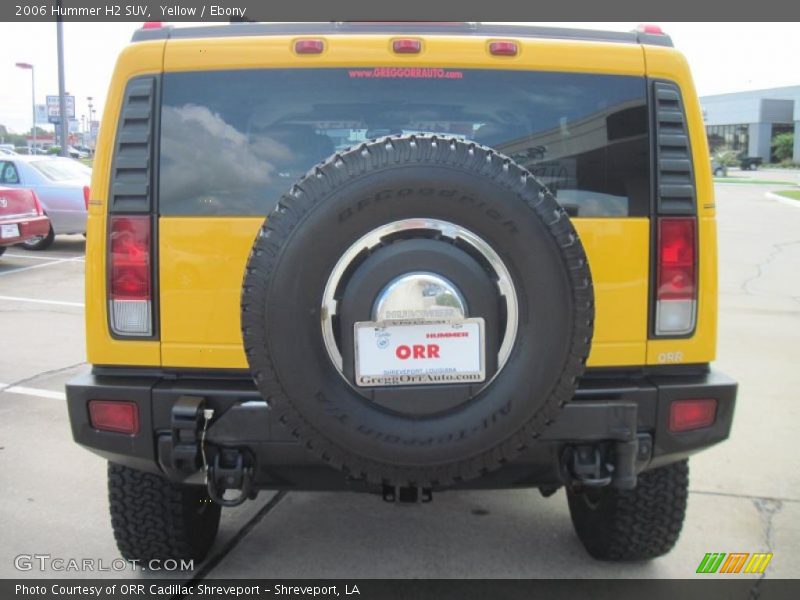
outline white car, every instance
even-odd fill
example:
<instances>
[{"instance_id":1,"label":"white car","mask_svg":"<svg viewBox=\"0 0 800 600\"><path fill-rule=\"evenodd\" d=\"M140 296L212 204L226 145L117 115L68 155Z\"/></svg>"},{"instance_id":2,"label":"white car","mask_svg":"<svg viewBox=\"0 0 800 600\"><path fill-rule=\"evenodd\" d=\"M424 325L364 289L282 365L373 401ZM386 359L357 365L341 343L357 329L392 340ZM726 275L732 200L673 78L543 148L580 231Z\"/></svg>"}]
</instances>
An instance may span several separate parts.
<instances>
[{"instance_id":1,"label":"white car","mask_svg":"<svg viewBox=\"0 0 800 600\"><path fill-rule=\"evenodd\" d=\"M23 243L22 246L31 250L43 250L51 245L56 234L68 234L85 233L91 174L91 169L81 163L69 158L49 156L0 155L0 186L32 188L36 192L46 215L50 218L51 228L47 235L34 238Z\"/></svg>"}]
</instances>

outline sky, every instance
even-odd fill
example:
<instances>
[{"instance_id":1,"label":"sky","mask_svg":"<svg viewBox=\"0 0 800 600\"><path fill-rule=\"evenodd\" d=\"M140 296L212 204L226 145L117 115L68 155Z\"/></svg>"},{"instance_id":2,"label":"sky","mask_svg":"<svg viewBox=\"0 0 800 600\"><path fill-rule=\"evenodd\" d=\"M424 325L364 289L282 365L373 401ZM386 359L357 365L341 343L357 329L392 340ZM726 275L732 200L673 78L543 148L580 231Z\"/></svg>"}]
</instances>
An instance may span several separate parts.
<instances>
[{"instance_id":1,"label":"sky","mask_svg":"<svg viewBox=\"0 0 800 600\"><path fill-rule=\"evenodd\" d=\"M671 36L676 47L687 56L700 95L706 95L800 84L800 72L794 62L800 54L800 23L657 23ZM0 124L17 133L29 130L32 123L30 72L15 67L15 62L26 62L35 64L36 103L44 104L46 95L58 94L56 23L2 23L0 27ZM107 90L117 55L128 42L139 23L64 23L65 90L76 97L76 116L88 115L87 97L92 96L97 120L101 116ZM635 28L639 23L577 23L537 23L535 24L626 31Z\"/></svg>"}]
</instances>

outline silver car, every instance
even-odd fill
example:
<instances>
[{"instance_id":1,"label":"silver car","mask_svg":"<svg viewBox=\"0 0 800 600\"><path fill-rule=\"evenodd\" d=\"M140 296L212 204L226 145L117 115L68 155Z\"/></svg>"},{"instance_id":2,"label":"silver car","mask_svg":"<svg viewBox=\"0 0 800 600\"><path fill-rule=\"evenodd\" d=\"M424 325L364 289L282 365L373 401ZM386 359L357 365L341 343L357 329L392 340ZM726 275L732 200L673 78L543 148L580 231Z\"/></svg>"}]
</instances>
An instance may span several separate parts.
<instances>
[{"instance_id":1,"label":"silver car","mask_svg":"<svg viewBox=\"0 0 800 600\"><path fill-rule=\"evenodd\" d=\"M56 234L68 234L85 233L91 169L76 160L52 156L0 155L0 186L32 188L36 193L41 204L51 223L51 229L47 236L35 238L22 244L26 248L32 250L43 250L51 245Z\"/></svg>"}]
</instances>

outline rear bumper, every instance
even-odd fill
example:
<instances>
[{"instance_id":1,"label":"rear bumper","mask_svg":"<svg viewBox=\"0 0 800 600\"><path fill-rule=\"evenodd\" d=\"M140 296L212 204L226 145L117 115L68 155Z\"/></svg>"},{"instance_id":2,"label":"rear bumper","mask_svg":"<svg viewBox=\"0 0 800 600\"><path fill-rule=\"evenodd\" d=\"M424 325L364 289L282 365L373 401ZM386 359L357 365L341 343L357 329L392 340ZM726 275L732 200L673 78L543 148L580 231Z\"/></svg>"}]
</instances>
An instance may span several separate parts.
<instances>
[{"instance_id":1,"label":"rear bumper","mask_svg":"<svg viewBox=\"0 0 800 600\"><path fill-rule=\"evenodd\" d=\"M20 243L37 236L44 236L48 234L50 226L50 222L47 216L34 217L21 219L7 219L9 220L0 219L0 225L17 225L19 230L19 236L15 237L4 237L0 238L0 245L5 246Z\"/></svg>"},{"instance_id":2,"label":"rear bumper","mask_svg":"<svg viewBox=\"0 0 800 600\"><path fill-rule=\"evenodd\" d=\"M67 385L67 401L74 440L83 446L113 462L148 471L162 472L175 481L202 482L202 473L197 469L176 469L175 450L191 451L191 445L181 444L182 434L176 430L176 404L201 400L204 407L214 409L214 418L205 436L209 448L237 448L249 454L254 464L256 488L321 490L334 489L368 490L364 482L348 480L343 474L321 463L272 418L269 409L246 376L210 378L195 375L96 369L77 377ZM484 478L458 486L462 488L494 488L556 486L566 483L562 460L566 448L580 444L627 444L634 449L636 472L677 461L726 439L730 433L737 388L736 383L721 373L699 369L670 374L664 371L591 371L582 380L573 402L568 404L542 437L515 460ZM92 400L123 400L135 402L139 410L141 432L134 436L95 430L89 421L88 402ZM670 404L677 399L713 398L717 400L716 418L712 426L681 433L668 431Z\"/></svg>"}]
</instances>

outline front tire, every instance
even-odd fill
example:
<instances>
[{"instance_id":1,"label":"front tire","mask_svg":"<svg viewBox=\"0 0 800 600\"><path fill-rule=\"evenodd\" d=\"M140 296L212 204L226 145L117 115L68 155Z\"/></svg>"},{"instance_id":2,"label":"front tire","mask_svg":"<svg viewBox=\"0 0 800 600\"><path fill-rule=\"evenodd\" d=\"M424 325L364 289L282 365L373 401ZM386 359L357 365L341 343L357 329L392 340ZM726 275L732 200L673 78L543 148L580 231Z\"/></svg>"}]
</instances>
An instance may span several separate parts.
<instances>
[{"instance_id":1,"label":"front tire","mask_svg":"<svg viewBox=\"0 0 800 600\"><path fill-rule=\"evenodd\" d=\"M221 509L219 505L211 501L204 487L176 484L156 474L144 472L113 463L108 463L108 487L112 529L119 550L124 558L131 560L148 561L154 559L174 559L203 560L214 542L218 529Z\"/></svg>"},{"instance_id":2,"label":"front tire","mask_svg":"<svg viewBox=\"0 0 800 600\"><path fill-rule=\"evenodd\" d=\"M639 474L637 487L632 490L620 490L610 487L584 492L567 492L571 517L575 531L589 554L594 558L611 561L632 561L653 559L669 552L678 540L685 516L688 493L688 461L685 460Z\"/></svg>"}]
</instances>

